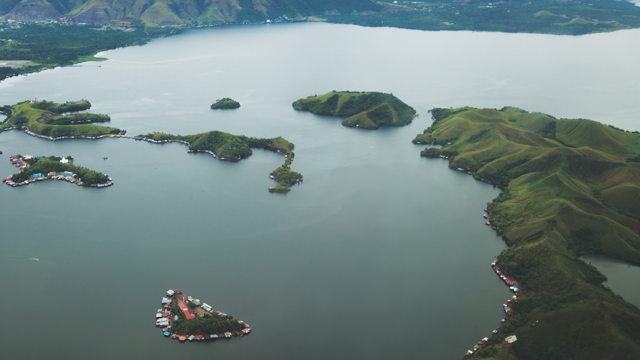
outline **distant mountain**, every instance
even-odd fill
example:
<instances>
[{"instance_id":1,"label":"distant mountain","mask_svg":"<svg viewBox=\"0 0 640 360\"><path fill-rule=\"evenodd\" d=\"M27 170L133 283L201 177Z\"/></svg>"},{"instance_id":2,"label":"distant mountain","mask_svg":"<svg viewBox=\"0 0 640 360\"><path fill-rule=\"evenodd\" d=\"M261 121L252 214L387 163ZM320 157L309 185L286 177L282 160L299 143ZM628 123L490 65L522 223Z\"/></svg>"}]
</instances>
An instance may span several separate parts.
<instances>
[{"instance_id":1,"label":"distant mountain","mask_svg":"<svg viewBox=\"0 0 640 360\"><path fill-rule=\"evenodd\" d=\"M219 22L239 22L248 21L252 22L285 17L292 19L301 16L332 14L352 14L356 12L374 12L382 10L382 6L370 0L21 0L0 0L0 15L8 19L28 21L39 21L55 19L65 16L78 22L99 23L111 20L140 20L147 25L174 25L192 22L214 23Z\"/></svg>"}]
</instances>

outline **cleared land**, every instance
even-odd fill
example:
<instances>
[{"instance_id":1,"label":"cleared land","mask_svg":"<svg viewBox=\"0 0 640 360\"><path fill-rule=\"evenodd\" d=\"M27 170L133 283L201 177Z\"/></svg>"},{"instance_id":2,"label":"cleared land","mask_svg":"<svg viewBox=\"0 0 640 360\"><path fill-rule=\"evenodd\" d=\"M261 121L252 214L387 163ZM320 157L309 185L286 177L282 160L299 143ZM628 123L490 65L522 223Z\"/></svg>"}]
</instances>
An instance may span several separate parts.
<instances>
[{"instance_id":1,"label":"cleared land","mask_svg":"<svg viewBox=\"0 0 640 360\"><path fill-rule=\"evenodd\" d=\"M510 246L498 256L498 263L502 271L518 279L525 292L513 305L514 314L500 332L486 343L476 356L497 359L640 359L640 310L601 284L606 278L594 267L578 258L584 253L601 253L640 265L640 135L585 119L558 119L541 113L530 113L516 108L490 109L459 108L455 109L433 109L434 124L414 139L414 143L432 143L444 145L441 149L427 148L420 155L430 157L449 156L451 168L461 168L473 173L476 179L486 181L504 189L503 193L489 205L490 220ZM519 340L511 345L501 341L514 333Z\"/></svg>"}]
</instances>

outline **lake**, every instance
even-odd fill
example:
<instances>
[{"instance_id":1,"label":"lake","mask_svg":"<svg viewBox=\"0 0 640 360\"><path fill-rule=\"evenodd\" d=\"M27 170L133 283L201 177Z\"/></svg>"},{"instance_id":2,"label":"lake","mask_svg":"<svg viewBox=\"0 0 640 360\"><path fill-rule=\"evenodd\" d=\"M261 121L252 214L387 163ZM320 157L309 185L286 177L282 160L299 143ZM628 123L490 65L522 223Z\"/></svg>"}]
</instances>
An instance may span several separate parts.
<instances>
[{"instance_id":1,"label":"lake","mask_svg":"<svg viewBox=\"0 0 640 360\"><path fill-rule=\"evenodd\" d=\"M630 130L640 130L639 50L640 30L575 37L545 35L460 32L431 32L321 24L283 24L263 26L233 26L197 29L141 46L103 52L108 62L86 63L6 80L0 84L0 102L8 104L35 98L56 101L87 99L93 104L92 112L110 114L112 126L127 129L129 136L153 131L186 134L215 130L260 137L282 136L296 144L293 170L303 173L305 181L286 195L270 194L268 173L283 163L282 156L258 150L248 159L235 163L222 162L202 154L187 154L184 146L176 144L155 145L123 139L47 142L14 130L0 135L0 175L16 172L7 159L10 154L74 156L76 163L108 174L116 182L112 188L97 190L51 181L18 188L0 187L2 302L0 337L4 357L25 359L210 357L281 359L369 358L440 359L458 358L501 323L503 302L512 295L488 266L506 245L482 220L483 209L500 191L449 168L444 160L421 158L411 140L431 124L428 110L436 106L517 107L561 117L589 118ZM293 100L333 90L373 90L393 93L422 114L409 126L371 131L340 126L340 120L292 110ZM181 344L164 338L153 322L162 294L176 288L250 324L255 331L245 338L211 343ZM224 96L240 101L241 109L215 112L208 105Z\"/></svg>"}]
</instances>

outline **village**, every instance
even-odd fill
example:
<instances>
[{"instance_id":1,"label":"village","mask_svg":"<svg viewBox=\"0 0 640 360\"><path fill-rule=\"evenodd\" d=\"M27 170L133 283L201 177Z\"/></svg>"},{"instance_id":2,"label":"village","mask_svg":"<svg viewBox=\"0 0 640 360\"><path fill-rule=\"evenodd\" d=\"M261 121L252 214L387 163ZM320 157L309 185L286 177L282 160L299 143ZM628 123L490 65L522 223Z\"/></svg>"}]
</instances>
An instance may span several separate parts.
<instances>
[{"instance_id":1,"label":"village","mask_svg":"<svg viewBox=\"0 0 640 360\"><path fill-rule=\"evenodd\" d=\"M500 328L513 316L512 304L516 302L521 292L519 285L515 280L511 279L504 275L498 266L496 260L490 264L494 271L504 282L514 294L511 299L509 299L502 305L505 313L505 317L501 321L500 325L493 331L491 337L495 336L499 332ZM489 339L487 336L474 346L472 350L468 350L463 357L463 359L467 358L477 353ZM504 339L505 342L510 343L517 341L517 337L514 334ZM485 213L483 216L487 220L485 225L491 225L487 215L488 209L486 206L484 209ZM492 227L495 231L495 226Z\"/></svg>"},{"instance_id":2,"label":"village","mask_svg":"<svg viewBox=\"0 0 640 360\"><path fill-rule=\"evenodd\" d=\"M12 176L2 179L3 182L12 187L18 187L45 180L60 180L69 182L81 186L96 188L105 188L113 185L113 179L107 176L108 181L103 184L86 184L81 181L81 179L76 179L77 174L67 171L61 172L50 172L46 174L38 173L32 174L28 179L21 182L16 182L12 181ZM18 166L21 171L13 175L19 174L30 166L24 160L37 159L44 158L41 156L29 156L11 155L10 160L13 165ZM59 161L64 164L70 163L68 159L63 158ZM104 174L102 175L106 176L108 175Z\"/></svg>"},{"instance_id":3,"label":"village","mask_svg":"<svg viewBox=\"0 0 640 360\"><path fill-rule=\"evenodd\" d=\"M240 324L241 330L228 331L218 334L180 334L172 330L172 323L178 321L180 317L178 314L172 313L175 305L188 321L199 317L212 316L220 318L221 320L230 317L225 313L214 310L211 306L196 299L190 296L186 296L178 289L166 291L166 296L162 298L161 303L163 307L156 312L156 326L161 328L165 337L178 340L179 342L192 341L196 341L215 340L224 338L229 340L233 337L242 337L249 334L252 330L250 326L242 321L232 318L227 322Z\"/></svg>"}]
</instances>

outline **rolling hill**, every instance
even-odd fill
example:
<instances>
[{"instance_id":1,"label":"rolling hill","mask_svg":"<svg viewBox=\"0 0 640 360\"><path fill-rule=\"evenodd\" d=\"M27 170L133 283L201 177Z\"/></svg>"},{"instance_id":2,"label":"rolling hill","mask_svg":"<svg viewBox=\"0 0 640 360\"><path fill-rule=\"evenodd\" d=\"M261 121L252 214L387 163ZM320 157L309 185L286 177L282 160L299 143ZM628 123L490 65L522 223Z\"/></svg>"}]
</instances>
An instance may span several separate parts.
<instances>
[{"instance_id":1,"label":"rolling hill","mask_svg":"<svg viewBox=\"0 0 640 360\"><path fill-rule=\"evenodd\" d=\"M112 20L140 20L149 26L166 25L175 25L193 22L213 23L222 22L252 22L283 17L293 18L315 14L348 14L365 11L378 11L383 7L369 0L85 0L0 0L0 15L12 20L37 21L50 20L65 16L78 22L93 23L100 23Z\"/></svg>"},{"instance_id":2,"label":"rolling hill","mask_svg":"<svg viewBox=\"0 0 640 360\"><path fill-rule=\"evenodd\" d=\"M416 111L393 95L377 92L352 92L348 91L340 92L333 91L322 95L317 95L298 100L293 103L294 109L309 111L315 114L335 116L347 118L341 124L351 127L358 127L366 129L377 129L381 126L404 126L411 122L415 116Z\"/></svg>"},{"instance_id":3,"label":"rolling hill","mask_svg":"<svg viewBox=\"0 0 640 360\"><path fill-rule=\"evenodd\" d=\"M640 134L628 132L585 119L557 119L551 116L508 107L500 110L465 108L432 110L435 123L412 141L418 144L441 144L442 148L428 147L420 153L426 157L448 157L452 168L461 169L473 175L477 179L500 187L505 191L488 206L490 221L510 247L498 256L498 265L503 272L516 278L525 292L512 307L514 314L474 357L496 359L607 359L640 358L640 310L601 284L606 278L594 267L579 259L579 255L598 252L640 265L640 155ZM506 337L515 334L519 340L511 345L503 342Z\"/></svg>"}]
</instances>

